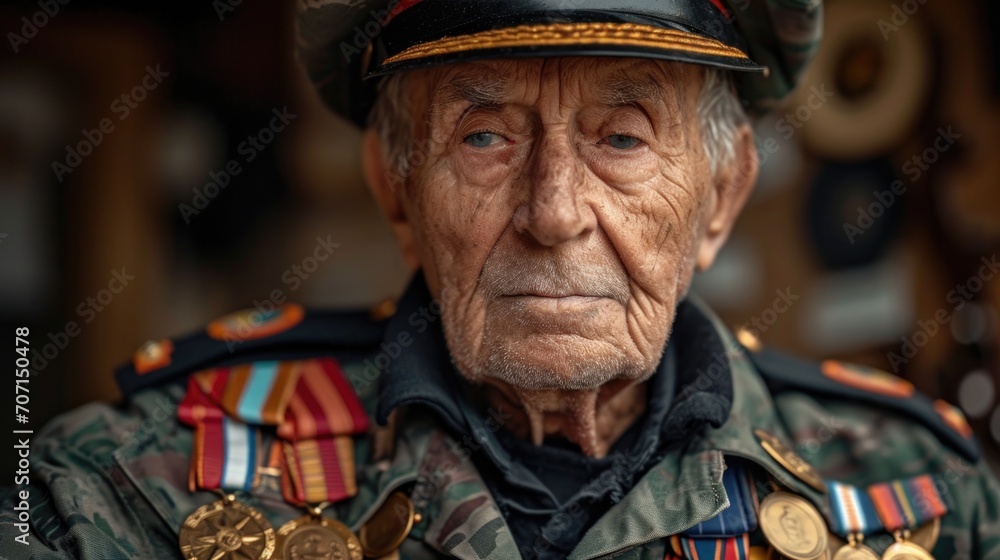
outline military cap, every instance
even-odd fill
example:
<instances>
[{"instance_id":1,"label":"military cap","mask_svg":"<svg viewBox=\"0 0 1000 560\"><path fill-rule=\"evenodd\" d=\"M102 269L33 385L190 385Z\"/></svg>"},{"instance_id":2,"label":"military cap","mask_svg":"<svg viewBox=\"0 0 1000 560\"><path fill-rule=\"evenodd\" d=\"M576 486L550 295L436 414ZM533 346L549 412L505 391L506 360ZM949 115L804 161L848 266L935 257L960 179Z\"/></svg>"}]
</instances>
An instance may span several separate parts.
<instances>
[{"instance_id":1,"label":"military cap","mask_svg":"<svg viewBox=\"0 0 1000 560\"><path fill-rule=\"evenodd\" d=\"M362 126L375 99L377 78L400 71L455 62L493 58L557 56L613 56L650 58L700 64L736 71L738 92L751 113L766 111L788 93L818 45L821 25L822 0L300 0L297 20L299 56L321 96L334 111Z\"/></svg>"}]
</instances>

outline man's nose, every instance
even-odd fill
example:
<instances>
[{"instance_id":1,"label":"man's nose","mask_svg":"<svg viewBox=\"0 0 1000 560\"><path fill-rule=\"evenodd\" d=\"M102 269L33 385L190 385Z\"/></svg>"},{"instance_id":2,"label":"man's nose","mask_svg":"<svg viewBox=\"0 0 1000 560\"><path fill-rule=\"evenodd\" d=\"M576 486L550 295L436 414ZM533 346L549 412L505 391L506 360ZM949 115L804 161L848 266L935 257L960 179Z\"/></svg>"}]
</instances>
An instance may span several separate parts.
<instances>
[{"instance_id":1,"label":"man's nose","mask_svg":"<svg viewBox=\"0 0 1000 560\"><path fill-rule=\"evenodd\" d=\"M530 235L542 245L553 246L573 239L592 231L596 226L596 217L586 201L586 176L585 169L569 139L559 134L550 134L543 137L533 156L527 180L529 190L528 199L515 211L514 226L519 233Z\"/></svg>"}]
</instances>

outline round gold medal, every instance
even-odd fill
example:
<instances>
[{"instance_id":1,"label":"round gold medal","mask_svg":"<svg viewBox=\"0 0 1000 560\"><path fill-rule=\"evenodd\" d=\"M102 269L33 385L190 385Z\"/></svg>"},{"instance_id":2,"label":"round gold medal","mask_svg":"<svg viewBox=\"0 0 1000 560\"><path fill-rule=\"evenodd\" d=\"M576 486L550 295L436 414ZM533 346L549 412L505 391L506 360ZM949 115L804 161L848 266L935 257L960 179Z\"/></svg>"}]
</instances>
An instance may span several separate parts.
<instances>
[{"instance_id":1,"label":"round gold medal","mask_svg":"<svg viewBox=\"0 0 1000 560\"><path fill-rule=\"evenodd\" d=\"M933 556L921 547L911 542L905 541L901 541L893 544L887 549L882 558L884 560L934 560Z\"/></svg>"},{"instance_id":2,"label":"round gold medal","mask_svg":"<svg viewBox=\"0 0 1000 560\"><path fill-rule=\"evenodd\" d=\"M203 506L187 517L181 528L179 536L180 548L186 560L221 560L250 559L269 560L273 554L275 549L275 534L273 528L260 512L236 501L230 494L225 499Z\"/></svg>"},{"instance_id":3,"label":"round gold medal","mask_svg":"<svg viewBox=\"0 0 1000 560\"><path fill-rule=\"evenodd\" d=\"M907 540L926 551L932 551L936 545L940 535L941 522L941 518L937 518L932 521L926 523L922 526L914 531L912 533Z\"/></svg>"},{"instance_id":4,"label":"round gold medal","mask_svg":"<svg viewBox=\"0 0 1000 560\"><path fill-rule=\"evenodd\" d=\"M404 493L396 492L390 496L361 529L359 533L361 545L366 556L373 558L377 558L388 555L397 549L404 541L412 528L415 518L413 503Z\"/></svg>"},{"instance_id":5,"label":"round gold medal","mask_svg":"<svg viewBox=\"0 0 1000 560\"><path fill-rule=\"evenodd\" d=\"M355 535L341 522L324 517L309 514L290 521L282 526L277 533L277 555L275 560L362 560L363 556L360 543Z\"/></svg>"},{"instance_id":6,"label":"round gold medal","mask_svg":"<svg viewBox=\"0 0 1000 560\"><path fill-rule=\"evenodd\" d=\"M825 557L828 543L827 528L821 515L806 499L790 493L779 491L769 495L761 502L759 516L761 529L768 541L778 553L785 557L795 560L815 560Z\"/></svg>"},{"instance_id":7,"label":"round gold medal","mask_svg":"<svg viewBox=\"0 0 1000 560\"><path fill-rule=\"evenodd\" d=\"M854 545L849 544L842 547L833 555L833 560L879 560L879 557L871 548L859 543L852 544Z\"/></svg>"}]
</instances>

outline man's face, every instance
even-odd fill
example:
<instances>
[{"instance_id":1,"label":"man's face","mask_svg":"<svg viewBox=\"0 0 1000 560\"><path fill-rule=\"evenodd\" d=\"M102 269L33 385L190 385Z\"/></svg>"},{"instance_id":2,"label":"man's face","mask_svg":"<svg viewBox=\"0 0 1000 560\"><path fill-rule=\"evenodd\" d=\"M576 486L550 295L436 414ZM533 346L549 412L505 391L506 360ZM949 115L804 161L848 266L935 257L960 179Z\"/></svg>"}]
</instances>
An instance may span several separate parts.
<instances>
[{"instance_id":1,"label":"man's face","mask_svg":"<svg viewBox=\"0 0 1000 560\"><path fill-rule=\"evenodd\" d=\"M595 389L614 379L643 379L652 373L661 356L678 304L688 289L717 194L703 148L696 106L703 79L697 66L636 59L596 58L554 58L473 62L417 71L410 77L417 149L424 161L396 192L417 257L435 297L441 298L446 339L457 368L470 379L524 389Z\"/></svg>"}]
</instances>

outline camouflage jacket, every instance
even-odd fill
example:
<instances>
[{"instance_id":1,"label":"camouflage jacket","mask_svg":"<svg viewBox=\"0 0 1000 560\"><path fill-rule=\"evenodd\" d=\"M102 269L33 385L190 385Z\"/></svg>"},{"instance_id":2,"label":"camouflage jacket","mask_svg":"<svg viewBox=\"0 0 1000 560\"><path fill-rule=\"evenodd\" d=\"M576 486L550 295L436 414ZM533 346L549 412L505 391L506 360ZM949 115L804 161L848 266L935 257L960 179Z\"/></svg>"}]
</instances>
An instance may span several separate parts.
<instances>
[{"instance_id":1,"label":"camouflage jacket","mask_svg":"<svg viewBox=\"0 0 1000 560\"><path fill-rule=\"evenodd\" d=\"M589 528L569 558L670 559L670 537L720 513L730 502L721 478L727 461L740 460L752 464L758 476L808 500L830 521L831 507L827 496L764 450L757 430L775 435L824 478L861 486L929 473L935 476L948 506L933 553L937 559L1000 559L1000 486L979 457L977 447L953 411L907 390L906 382L862 368L841 365L834 376L829 369L767 351L749 352L705 309L726 350L703 375L732 375L733 401L727 422L674 446ZM410 368L407 347L420 347L422 334L438 327L434 304L395 314L407 338L364 313L308 313L298 324L243 338L218 341L200 333L170 343L169 357L141 376L134 369L149 355L149 347L119 373L127 398L120 407L94 403L63 415L31 439L31 485L5 490L0 518L0 557L7 559L178 559L178 530L191 511L218 498L213 493L187 491L193 430L177 421L177 407L184 394L186 375L216 365L325 356L336 358L373 418L377 408L379 367ZM399 550L401 558L512 559L521 556L502 515L474 462L469 447L424 409L403 406L395 411L392 428L378 427L355 439L358 494L327 511L356 531L396 489L409 493L421 517ZM278 474L263 472L258 486L240 500L264 513L275 528L303 513L283 500ZM864 541L881 554L893 539L884 531ZM29 514L28 526L18 523L26 506Z\"/></svg>"}]
</instances>

